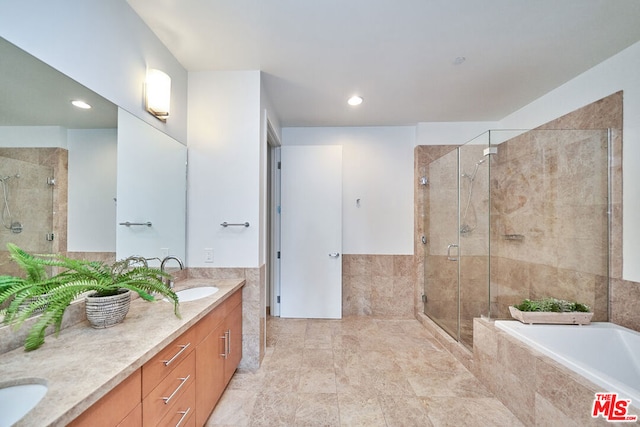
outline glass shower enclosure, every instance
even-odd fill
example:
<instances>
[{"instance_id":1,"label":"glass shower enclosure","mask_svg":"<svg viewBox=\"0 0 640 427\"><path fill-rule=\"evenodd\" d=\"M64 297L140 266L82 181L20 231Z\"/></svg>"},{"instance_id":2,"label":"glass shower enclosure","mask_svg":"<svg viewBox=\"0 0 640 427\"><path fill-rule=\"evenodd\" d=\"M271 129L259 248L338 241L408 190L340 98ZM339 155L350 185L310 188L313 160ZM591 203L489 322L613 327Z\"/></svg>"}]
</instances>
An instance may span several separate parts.
<instances>
[{"instance_id":1,"label":"glass shower enclosure","mask_svg":"<svg viewBox=\"0 0 640 427\"><path fill-rule=\"evenodd\" d=\"M424 265L424 313L454 338L471 349L473 342L473 319L477 317L510 318L508 306L519 303L522 299L552 297L580 301L593 307L595 321L608 320L610 158L609 130L501 130L487 132L433 161L426 168L428 184L424 205L424 226L426 241Z\"/></svg>"}]
</instances>

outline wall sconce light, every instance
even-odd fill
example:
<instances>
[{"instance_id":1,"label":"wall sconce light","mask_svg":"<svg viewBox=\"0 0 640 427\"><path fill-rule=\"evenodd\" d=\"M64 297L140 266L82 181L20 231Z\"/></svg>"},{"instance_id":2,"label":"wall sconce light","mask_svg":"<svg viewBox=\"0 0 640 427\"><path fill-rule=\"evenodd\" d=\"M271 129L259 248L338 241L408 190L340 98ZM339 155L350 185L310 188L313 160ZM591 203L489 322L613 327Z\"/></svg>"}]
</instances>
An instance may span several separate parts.
<instances>
[{"instance_id":1,"label":"wall sconce light","mask_svg":"<svg viewBox=\"0 0 640 427\"><path fill-rule=\"evenodd\" d=\"M167 74L162 71L155 69L148 69L146 74L145 93L145 109L161 121L166 122L168 116L170 111L171 79Z\"/></svg>"}]
</instances>

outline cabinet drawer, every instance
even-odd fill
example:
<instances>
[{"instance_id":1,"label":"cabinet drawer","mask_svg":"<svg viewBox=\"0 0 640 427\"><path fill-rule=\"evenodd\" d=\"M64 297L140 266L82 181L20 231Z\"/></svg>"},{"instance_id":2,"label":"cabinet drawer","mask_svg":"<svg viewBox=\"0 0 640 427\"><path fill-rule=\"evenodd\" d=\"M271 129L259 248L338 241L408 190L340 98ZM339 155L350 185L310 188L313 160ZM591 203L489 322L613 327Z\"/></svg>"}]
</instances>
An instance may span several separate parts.
<instances>
[{"instance_id":1,"label":"cabinet drawer","mask_svg":"<svg viewBox=\"0 0 640 427\"><path fill-rule=\"evenodd\" d=\"M140 368L98 401L72 422L69 426L77 427L84 426L92 427L101 426L116 426L139 404L141 397L141 375Z\"/></svg>"},{"instance_id":2,"label":"cabinet drawer","mask_svg":"<svg viewBox=\"0 0 640 427\"><path fill-rule=\"evenodd\" d=\"M211 312L208 314L195 325L196 333L195 341L198 344L204 340L209 334L223 322L226 314L223 304L217 307Z\"/></svg>"},{"instance_id":3,"label":"cabinet drawer","mask_svg":"<svg viewBox=\"0 0 640 427\"><path fill-rule=\"evenodd\" d=\"M160 427L182 427L189 426L192 420L195 421L196 404L195 406L196 392L195 383L192 383L187 389L183 395L179 397L177 401L157 425Z\"/></svg>"},{"instance_id":4,"label":"cabinet drawer","mask_svg":"<svg viewBox=\"0 0 640 427\"><path fill-rule=\"evenodd\" d=\"M142 398L146 396L178 365L189 356L195 348L196 344L196 329L192 327L166 347L144 365L142 369Z\"/></svg>"},{"instance_id":5,"label":"cabinet drawer","mask_svg":"<svg viewBox=\"0 0 640 427\"><path fill-rule=\"evenodd\" d=\"M195 352L190 352L188 356L173 369L143 400L143 421L145 426L154 426L173 409L175 405L195 381Z\"/></svg>"}]
</instances>

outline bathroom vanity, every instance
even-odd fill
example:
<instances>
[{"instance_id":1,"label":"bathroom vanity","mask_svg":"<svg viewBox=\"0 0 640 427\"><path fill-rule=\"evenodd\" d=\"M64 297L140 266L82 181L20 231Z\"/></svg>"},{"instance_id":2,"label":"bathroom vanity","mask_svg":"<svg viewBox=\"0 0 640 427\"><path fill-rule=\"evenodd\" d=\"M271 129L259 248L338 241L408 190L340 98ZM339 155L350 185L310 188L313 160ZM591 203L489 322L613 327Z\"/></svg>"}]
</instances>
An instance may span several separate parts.
<instances>
[{"instance_id":1,"label":"bathroom vanity","mask_svg":"<svg viewBox=\"0 0 640 427\"><path fill-rule=\"evenodd\" d=\"M60 426L64 425L81 426L145 426L168 425L199 426L204 425L242 358L242 289L244 279L207 281L192 279L180 283L184 287L202 286L205 282L220 289L213 295L180 304L181 320L173 315L173 304L166 301L148 303L138 299L132 301L130 311L123 323L104 330L92 329L84 322L62 331L58 338L50 336L40 349L27 353L19 349L0 355L3 384L29 379L47 384L48 390L41 402L15 425Z\"/></svg>"}]
</instances>

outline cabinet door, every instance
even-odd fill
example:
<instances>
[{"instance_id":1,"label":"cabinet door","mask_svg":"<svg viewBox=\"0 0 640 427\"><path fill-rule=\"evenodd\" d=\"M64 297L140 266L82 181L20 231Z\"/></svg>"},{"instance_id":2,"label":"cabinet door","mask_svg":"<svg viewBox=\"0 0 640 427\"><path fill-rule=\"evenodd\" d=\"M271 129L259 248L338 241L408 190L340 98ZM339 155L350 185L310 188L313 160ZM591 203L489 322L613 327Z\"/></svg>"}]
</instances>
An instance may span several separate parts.
<instances>
[{"instance_id":1,"label":"cabinet door","mask_svg":"<svg viewBox=\"0 0 640 427\"><path fill-rule=\"evenodd\" d=\"M71 423L68 425L75 427L85 426L92 427L110 427L119 425L125 419L132 425L141 425L142 419L141 414L135 411L140 404L141 396L141 370L139 369L88 409Z\"/></svg>"},{"instance_id":2,"label":"cabinet door","mask_svg":"<svg viewBox=\"0 0 640 427\"><path fill-rule=\"evenodd\" d=\"M239 364L242 357L242 303L240 303L228 313L225 323L227 330L229 342L227 357L225 360L225 376L224 385L228 384L236 369Z\"/></svg>"},{"instance_id":3,"label":"cabinet door","mask_svg":"<svg viewBox=\"0 0 640 427\"><path fill-rule=\"evenodd\" d=\"M211 332L206 337L196 348L196 425L204 425L214 408L224 389L224 359L222 355L224 350L225 326L223 323Z\"/></svg>"}]
</instances>

